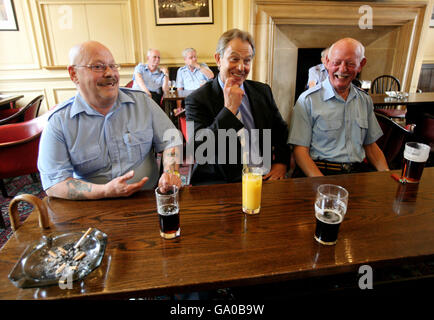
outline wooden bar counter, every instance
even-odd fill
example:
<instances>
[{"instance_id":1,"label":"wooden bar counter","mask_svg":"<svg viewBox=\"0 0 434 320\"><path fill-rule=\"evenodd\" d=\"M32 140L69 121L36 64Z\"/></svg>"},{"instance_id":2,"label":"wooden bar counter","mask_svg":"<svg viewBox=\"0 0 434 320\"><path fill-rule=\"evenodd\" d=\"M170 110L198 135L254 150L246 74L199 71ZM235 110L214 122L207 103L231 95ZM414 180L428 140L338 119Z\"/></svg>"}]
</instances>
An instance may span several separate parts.
<instances>
[{"instance_id":1,"label":"wooden bar counter","mask_svg":"<svg viewBox=\"0 0 434 320\"><path fill-rule=\"evenodd\" d=\"M32 213L25 222L12 236L0 252L0 299L122 298L271 283L351 272L357 273L358 267L365 264L375 267L420 261L434 257L434 168L425 168L420 185L402 185L391 178L390 172L379 172L312 178L287 179L287 180L263 183L262 206L260 215L248 216L241 213L241 184L232 184L183 188L180 195L181 237L174 240L163 240L159 234L159 225L153 190L141 192L128 198L93 201L74 201L46 198L51 221L49 230L39 230L36 214ZM85 278L73 283L73 288L61 290L58 286L24 289L17 288L8 280L8 275L26 247L50 232L82 231L90 227L97 228L108 235L107 247L101 265ZM346 217L341 226L337 244L333 246L321 246L313 238L315 228L314 201L317 187L324 183L339 184L349 190L349 202Z\"/></svg>"}]
</instances>

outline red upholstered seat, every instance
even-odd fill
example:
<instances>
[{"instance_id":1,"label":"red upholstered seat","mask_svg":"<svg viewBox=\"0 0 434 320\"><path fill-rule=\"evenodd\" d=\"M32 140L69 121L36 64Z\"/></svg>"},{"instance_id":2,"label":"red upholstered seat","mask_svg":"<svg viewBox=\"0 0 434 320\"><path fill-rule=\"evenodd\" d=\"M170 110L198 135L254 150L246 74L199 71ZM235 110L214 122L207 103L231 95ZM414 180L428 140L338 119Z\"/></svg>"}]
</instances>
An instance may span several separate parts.
<instances>
[{"instance_id":1,"label":"red upholstered seat","mask_svg":"<svg viewBox=\"0 0 434 320\"><path fill-rule=\"evenodd\" d=\"M41 116L28 121L4 125L0 126L0 186L4 197L8 197L2 179L14 177L29 174L37 173L37 162L39 146L39 141L41 133L46 123L49 112Z\"/></svg>"},{"instance_id":2,"label":"red upholstered seat","mask_svg":"<svg viewBox=\"0 0 434 320\"><path fill-rule=\"evenodd\" d=\"M0 110L0 125L3 125L13 123L21 122L30 120L38 116L39 111L42 100L43 101L44 97L42 94L31 101L24 107L20 109L6 109Z\"/></svg>"}]
</instances>

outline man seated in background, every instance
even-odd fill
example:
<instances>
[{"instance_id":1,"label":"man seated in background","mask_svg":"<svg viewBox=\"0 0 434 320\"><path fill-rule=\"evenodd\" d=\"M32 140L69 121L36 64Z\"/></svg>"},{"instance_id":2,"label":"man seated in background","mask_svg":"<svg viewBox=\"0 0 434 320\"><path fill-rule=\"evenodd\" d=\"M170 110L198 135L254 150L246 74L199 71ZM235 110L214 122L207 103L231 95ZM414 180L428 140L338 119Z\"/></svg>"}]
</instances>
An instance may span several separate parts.
<instances>
[{"instance_id":1,"label":"man seated in background","mask_svg":"<svg viewBox=\"0 0 434 320\"><path fill-rule=\"evenodd\" d=\"M211 160L203 164L196 163L193 168L191 180L192 184L205 184L235 182L241 181L243 163L250 163L250 158L243 160L240 135L236 141L237 162L232 164L229 159L232 151L225 136L220 136L218 132L221 129L238 133L247 131L250 140L251 152L263 157L267 153L271 155L269 172L263 178L272 180L285 178L290 158L290 149L287 143L288 127L281 115L275 103L271 89L268 85L247 79L255 52L255 49L252 36L247 32L236 29L232 29L224 33L218 41L215 57L220 74L212 81L208 82L188 96L185 101L187 121L194 121L195 133L202 129L209 129L215 137L215 149ZM263 143L263 138L267 129L271 134L270 143ZM226 158L222 160L219 156L222 146L226 146ZM257 129L259 135L256 142L252 131ZM196 151L201 142L195 145Z\"/></svg>"},{"instance_id":2,"label":"man seated in background","mask_svg":"<svg viewBox=\"0 0 434 320\"><path fill-rule=\"evenodd\" d=\"M301 94L294 107L291 119L290 134L288 142L294 146L294 154L297 165L306 176L319 176L331 174L369 171L368 165L364 161L365 157L379 171L390 170L383 153L375 142L383 134L375 116L372 100L364 91L353 85L352 81L361 70L366 63L363 44L349 37L338 41L331 46L326 61L326 66L328 70L328 77L325 81Z\"/></svg>"},{"instance_id":3,"label":"man seated in background","mask_svg":"<svg viewBox=\"0 0 434 320\"><path fill-rule=\"evenodd\" d=\"M323 63L314 66L309 69L308 74L308 88L310 88L325 80L328 76L328 74L327 70L325 66L326 58L329 49L327 48L321 52L321 62Z\"/></svg>"},{"instance_id":4,"label":"man seated in background","mask_svg":"<svg viewBox=\"0 0 434 320\"><path fill-rule=\"evenodd\" d=\"M76 96L59 105L50 116L46 127L41 136L38 165L44 190L50 196L69 199L95 199L111 197L126 197L143 188L154 188L157 183L166 190L173 185L182 186L178 171L179 162L179 147L182 141L178 131L158 105L144 93L119 87L119 66L108 49L100 43L93 41L87 41L70 49L68 72L77 89ZM163 152L164 172L160 178L154 152ZM165 140L167 131L172 133L173 140Z\"/></svg>"},{"instance_id":5,"label":"man seated in background","mask_svg":"<svg viewBox=\"0 0 434 320\"><path fill-rule=\"evenodd\" d=\"M133 76L133 80L134 82L132 88L138 90L142 90L158 104L160 104L163 93L167 92L169 89L168 83L169 79L169 75L168 71L166 67L159 67L160 61L160 52L155 49L149 49L147 53L147 64L139 63L136 67Z\"/></svg>"},{"instance_id":6,"label":"man seated in background","mask_svg":"<svg viewBox=\"0 0 434 320\"><path fill-rule=\"evenodd\" d=\"M178 90L194 90L200 87L207 81L214 78L214 74L205 63L198 64L198 60L196 50L192 48L186 48L182 53L184 58L185 66L178 69L176 79L176 86Z\"/></svg>"}]
</instances>

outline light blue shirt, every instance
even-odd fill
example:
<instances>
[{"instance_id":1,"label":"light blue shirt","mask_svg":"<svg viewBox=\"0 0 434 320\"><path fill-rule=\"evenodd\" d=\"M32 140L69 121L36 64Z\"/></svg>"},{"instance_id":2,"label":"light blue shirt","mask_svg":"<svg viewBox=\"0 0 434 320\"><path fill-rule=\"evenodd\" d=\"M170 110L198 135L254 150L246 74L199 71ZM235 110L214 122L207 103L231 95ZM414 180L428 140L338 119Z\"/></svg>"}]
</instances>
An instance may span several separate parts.
<instances>
[{"instance_id":1,"label":"light blue shirt","mask_svg":"<svg viewBox=\"0 0 434 320\"><path fill-rule=\"evenodd\" d=\"M176 81L176 88L182 88L185 90L195 90L201 86L204 83L210 79L202 73L199 69L194 69L194 71L191 71L188 66L184 66L179 68L177 72ZM201 66L208 68L207 64L201 64Z\"/></svg>"},{"instance_id":2,"label":"light blue shirt","mask_svg":"<svg viewBox=\"0 0 434 320\"><path fill-rule=\"evenodd\" d=\"M164 73L158 68L153 72L151 72L147 64L144 65L140 62L135 68L133 76L134 83L131 89L142 90L138 83L136 81L136 74L140 74L142 77L146 87L150 91L158 93L163 93L161 89L164 83Z\"/></svg>"},{"instance_id":3,"label":"light blue shirt","mask_svg":"<svg viewBox=\"0 0 434 320\"><path fill-rule=\"evenodd\" d=\"M374 114L372 100L368 94L351 84L350 91L346 101L337 94L328 79L301 94L294 107L291 119L290 133L288 143L308 147L310 151L310 155L313 160L324 160L343 163L360 162L366 157L363 146L373 143L383 134Z\"/></svg>"},{"instance_id":4,"label":"light blue shirt","mask_svg":"<svg viewBox=\"0 0 434 320\"><path fill-rule=\"evenodd\" d=\"M135 175L128 183L136 182L146 176L150 177L144 188L153 188L158 180L158 170L153 151L159 152L182 143L180 133L159 106L143 92L120 87L118 98L108 115L104 116L89 106L79 93L74 97L57 107L50 117L41 137L39 152L38 165L44 190L71 177L94 183L103 184L134 169ZM168 139L164 135L170 132L173 138L177 133L177 139Z\"/></svg>"},{"instance_id":5,"label":"light blue shirt","mask_svg":"<svg viewBox=\"0 0 434 320\"><path fill-rule=\"evenodd\" d=\"M309 83L309 82L313 81L317 84L324 81L328 76L328 72L324 65L325 64L318 64L318 65L311 67L308 72L308 81L307 88Z\"/></svg>"}]
</instances>

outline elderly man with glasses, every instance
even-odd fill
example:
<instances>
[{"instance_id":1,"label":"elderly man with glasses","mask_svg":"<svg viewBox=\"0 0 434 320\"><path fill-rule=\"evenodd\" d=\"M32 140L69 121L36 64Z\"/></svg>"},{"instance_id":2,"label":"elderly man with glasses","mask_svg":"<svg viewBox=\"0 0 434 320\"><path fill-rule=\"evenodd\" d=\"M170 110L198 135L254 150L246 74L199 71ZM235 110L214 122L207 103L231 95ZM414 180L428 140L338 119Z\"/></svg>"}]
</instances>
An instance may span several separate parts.
<instances>
[{"instance_id":1,"label":"elderly man with glasses","mask_svg":"<svg viewBox=\"0 0 434 320\"><path fill-rule=\"evenodd\" d=\"M126 197L143 188L154 188L157 184L165 189L172 185L182 186L178 171L179 164L179 147L182 143L180 134L158 105L143 92L119 87L119 66L108 49L100 43L93 41L88 41L74 47L70 50L68 71L71 79L77 87L77 95L59 105L49 117L48 123L41 137L38 165L44 190L50 196L69 199L96 199L110 197ZM154 152L163 152L164 172L160 178Z\"/></svg>"}]
</instances>

